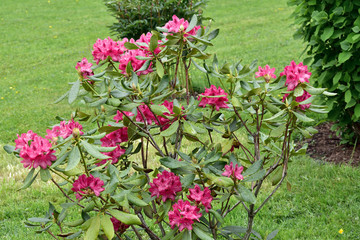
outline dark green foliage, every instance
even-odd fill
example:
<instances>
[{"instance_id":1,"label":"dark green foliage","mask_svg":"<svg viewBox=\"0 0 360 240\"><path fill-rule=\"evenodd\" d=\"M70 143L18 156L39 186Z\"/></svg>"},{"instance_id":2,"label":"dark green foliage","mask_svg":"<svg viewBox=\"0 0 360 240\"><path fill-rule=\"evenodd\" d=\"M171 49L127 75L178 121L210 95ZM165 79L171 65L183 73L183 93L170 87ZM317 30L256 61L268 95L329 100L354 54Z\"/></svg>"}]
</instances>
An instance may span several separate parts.
<instances>
[{"instance_id":1,"label":"dark green foliage","mask_svg":"<svg viewBox=\"0 0 360 240\"><path fill-rule=\"evenodd\" d=\"M302 38L306 42L308 42L307 51L309 58L305 59L304 65L310 63L313 71L313 77L316 81L315 85L328 88L329 91L336 92L337 96L331 96L327 97L326 101L330 111L328 115L329 120L336 121L339 128L337 133L342 135L343 142L352 142L356 137L360 135L360 66L360 14L360 0L328 0L324 1L320 0L290 0L288 5L298 5L293 15L296 18L295 23L301 25L294 37Z\"/></svg>"},{"instance_id":2,"label":"dark green foliage","mask_svg":"<svg viewBox=\"0 0 360 240\"><path fill-rule=\"evenodd\" d=\"M189 21L194 14L198 15L199 23L202 19L202 12L207 0L114 0L104 0L105 4L110 12L118 21L109 27L111 31L120 38L124 37L138 39L142 34L163 26L175 15Z\"/></svg>"}]
</instances>

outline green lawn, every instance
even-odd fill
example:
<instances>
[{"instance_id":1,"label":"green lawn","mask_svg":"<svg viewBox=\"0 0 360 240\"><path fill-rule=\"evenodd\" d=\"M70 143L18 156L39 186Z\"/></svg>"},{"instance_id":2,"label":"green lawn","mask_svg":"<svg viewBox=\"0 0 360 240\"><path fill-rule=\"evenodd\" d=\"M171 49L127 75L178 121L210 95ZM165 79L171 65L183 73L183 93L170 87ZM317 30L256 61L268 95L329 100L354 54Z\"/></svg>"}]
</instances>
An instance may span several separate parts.
<instances>
[{"instance_id":1,"label":"green lawn","mask_svg":"<svg viewBox=\"0 0 360 240\"><path fill-rule=\"evenodd\" d=\"M24 1L2 0L0 10L0 35L2 39L0 46L0 109L2 115L0 127L0 145L11 143L16 138L16 134L32 130L43 134L46 128L57 122L56 115L69 118L74 106L68 106L65 102L57 105L51 104L68 89L67 83L76 80L77 74L74 68L77 61L85 57L91 59L92 44L99 38L105 38L110 34L106 26L111 24L113 19L107 12L101 0L42 0ZM358 168L326 164L305 157L294 160L288 177L293 187L290 192L283 186L255 220L254 229L265 235L276 229L280 230L278 239L360 239L360 194L360 174ZM260 65L268 64L277 68L277 75L292 59L299 63L304 45L299 41L293 40L292 35L295 29L289 16L293 9L286 7L286 0L251 1L247 0L211 0L205 14L215 19L212 23L213 28L220 27L220 34L209 51L217 54L220 62L243 60L243 64L258 59ZM18 159L8 155L0 148L0 239L50 239L47 235L38 236L24 226L23 222L26 218L44 215L48 200L56 203L59 195L51 185L42 185L35 183L29 190L17 191L28 170L23 169ZM245 216L235 211L227 221L232 224L245 225ZM204 87L202 74L194 74L195 85L200 88ZM345 231L341 236L338 232L341 228Z\"/></svg>"}]
</instances>

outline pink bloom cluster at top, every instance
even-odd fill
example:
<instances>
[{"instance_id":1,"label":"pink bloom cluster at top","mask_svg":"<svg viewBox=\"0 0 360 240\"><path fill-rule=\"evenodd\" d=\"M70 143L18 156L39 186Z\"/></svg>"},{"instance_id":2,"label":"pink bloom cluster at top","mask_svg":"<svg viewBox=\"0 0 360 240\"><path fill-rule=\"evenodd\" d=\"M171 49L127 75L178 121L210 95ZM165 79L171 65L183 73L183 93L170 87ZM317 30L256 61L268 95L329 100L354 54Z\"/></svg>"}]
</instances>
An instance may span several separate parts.
<instances>
[{"instance_id":1,"label":"pink bloom cluster at top","mask_svg":"<svg viewBox=\"0 0 360 240\"><path fill-rule=\"evenodd\" d=\"M270 69L269 65L266 65L263 69L260 65L258 68L259 71L255 73L255 77L257 78L260 77L264 77L265 81L268 82L269 82L271 78L272 78L276 79L276 75L274 74L275 70L275 68L272 68Z\"/></svg>"},{"instance_id":2,"label":"pink bloom cluster at top","mask_svg":"<svg viewBox=\"0 0 360 240\"><path fill-rule=\"evenodd\" d=\"M281 76L285 75L286 76L286 80L285 84L287 87L287 91L292 91L297 87L299 83L308 82L311 75L311 74L312 73L307 70L307 66L305 65L301 62L297 65L294 60L293 62L292 60L291 65L285 67L284 71L279 75Z\"/></svg>"},{"instance_id":3,"label":"pink bloom cluster at top","mask_svg":"<svg viewBox=\"0 0 360 240\"><path fill-rule=\"evenodd\" d=\"M114 229L115 232L124 233L127 229L127 228L131 227L129 225L125 224L114 217L110 218L110 219L113 225Z\"/></svg>"},{"instance_id":4,"label":"pink bloom cluster at top","mask_svg":"<svg viewBox=\"0 0 360 240\"><path fill-rule=\"evenodd\" d=\"M16 149L20 149L20 153L19 156L23 159L21 162L25 168L36 168L39 166L44 169L51 165L52 161L56 161L56 157L54 154L56 150L51 150L52 145L47 139L43 138L32 131L30 129L28 132L20 135L15 141Z\"/></svg>"},{"instance_id":5,"label":"pink bloom cluster at top","mask_svg":"<svg viewBox=\"0 0 360 240\"><path fill-rule=\"evenodd\" d=\"M73 134L74 130L77 131L79 131L79 134L82 135L83 133L81 130L83 129L82 125L72 119L67 122L61 120L60 125L56 126L54 126L51 130L49 129L46 130L47 133L46 138L54 142L56 142L58 138L58 137L62 137L64 139L68 138L69 136Z\"/></svg>"},{"instance_id":6,"label":"pink bloom cluster at top","mask_svg":"<svg viewBox=\"0 0 360 240\"><path fill-rule=\"evenodd\" d=\"M111 158L109 159L105 159L98 163L97 164L97 165L101 165L106 163L107 161L112 160L111 164L116 164L118 161L120 156L124 154L126 150L122 148L119 144L123 142L127 142L128 138L127 127L123 127L123 128L118 129L108 134L100 140L103 144L100 146L107 147L115 147L117 148L110 152L103 152L103 154L108 156Z\"/></svg>"},{"instance_id":7,"label":"pink bloom cluster at top","mask_svg":"<svg viewBox=\"0 0 360 240\"><path fill-rule=\"evenodd\" d=\"M183 201L181 198L179 201L172 206L173 210L174 211L169 211L168 216L169 214L169 222L171 226L172 230L173 229L177 226L178 226L180 231L181 231L186 228L187 229L191 231L192 229L192 225L194 222L194 220L199 221L199 219L202 215L199 208L195 206L192 206L189 201Z\"/></svg>"},{"instance_id":8,"label":"pink bloom cluster at top","mask_svg":"<svg viewBox=\"0 0 360 240\"><path fill-rule=\"evenodd\" d=\"M189 22L183 18L179 19L176 15L173 15L172 20L166 23L164 27L162 28L168 29L169 32L177 33L181 31L185 31L189 25ZM196 35L197 31L202 27L199 26L195 26L193 29L188 32L186 32L184 36L187 37L190 35Z\"/></svg>"},{"instance_id":9,"label":"pink bloom cluster at top","mask_svg":"<svg viewBox=\"0 0 360 240\"><path fill-rule=\"evenodd\" d=\"M75 67L84 79L88 79L88 75L89 76L95 75L94 74L91 68L93 64L88 62L89 61L85 58L84 57L81 61L76 64L76 67Z\"/></svg>"},{"instance_id":10,"label":"pink bloom cluster at top","mask_svg":"<svg viewBox=\"0 0 360 240\"><path fill-rule=\"evenodd\" d=\"M104 186L104 182L98 178L91 175L88 177L84 174L78 177L78 179L74 181L73 185L74 186L70 189L77 194L75 194L77 199L81 199L83 196L88 195L94 194L99 197L100 193L100 192L104 191L103 184Z\"/></svg>"},{"instance_id":11,"label":"pink bloom cluster at top","mask_svg":"<svg viewBox=\"0 0 360 240\"><path fill-rule=\"evenodd\" d=\"M145 34L142 34L138 40L136 40L136 43L145 43L149 46L150 44L150 40L152 36L152 34L153 33L149 32ZM149 47L145 46L139 45L139 46L143 51L144 49L146 53L151 54L153 53L151 51L150 53ZM157 54L161 52L161 50L158 46L154 51L155 54ZM160 44L162 43L161 40L158 40L158 44Z\"/></svg>"},{"instance_id":12,"label":"pink bloom cluster at top","mask_svg":"<svg viewBox=\"0 0 360 240\"><path fill-rule=\"evenodd\" d=\"M181 183L180 181L180 177L171 172L169 172L165 170L161 174L160 172L150 185L151 186L149 190L151 192L151 196L162 197L163 202L164 202L168 199L175 200L176 193L181 191L182 189Z\"/></svg>"},{"instance_id":13,"label":"pink bloom cluster at top","mask_svg":"<svg viewBox=\"0 0 360 240\"><path fill-rule=\"evenodd\" d=\"M211 210L211 203L213 199L212 195L211 197L211 192L209 188L205 187L203 191L201 189L198 185L194 185L196 186L192 189L189 189L190 194L187 196L190 201L194 201L199 207L199 205L203 205L205 208L205 210L207 213L210 208Z\"/></svg>"},{"instance_id":14,"label":"pink bloom cluster at top","mask_svg":"<svg viewBox=\"0 0 360 240\"><path fill-rule=\"evenodd\" d=\"M229 95L222 89L219 87L217 90L216 86L212 85L211 84L210 88L205 88L205 92L198 97L198 100L202 99L201 100L201 102L199 104L200 107L204 107L207 105L209 105L216 108L216 109L218 112L220 108L229 108L226 103L227 102L229 101L227 97L225 96ZM212 97L214 96L222 96L220 97Z\"/></svg>"},{"instance_id":15,"label":"pink bloom cluster at top","mask_svg":"<svg viewBox=\"0 0 360 240\"><path fill-rule=\"evenodd\" d=\"M105 60L110 56L113 61L118 62L120 59L120 55L124 53L121 43L122 42L116 42L109 37L108 38L103 40L99 39L96 42L93 46L93 49L92 54L94 58L94 62L95 60L98 65L100 61Z\"/></svg>"},{"instance_id":16,"label":"pink bloom cluster at top","mask_svg":"<svg viewBox=\"0 0 360 240\"><path fill-rule=\"evenodd\" d=\"M141 49L137 49L133 50L130 50L126 51L122 56L121 54L119 68L120 69L122 74L126 75L126 67L130 61L134 72L138 71L143 65L146 61L147 60L140 60L135 57L139 56L144 57L149 57L150 55L145 51ZM151 67L153 63L150 63L149 67L145 70L137 72L136 74L139 75L145 75L153 71Z\"/></svg>"},{"instance_id":17,"label":"pink bloom cluster at top","mask_svg":"<svg viewBox=\"0 0 360 240\"><path fill-rule=\"evenodd\" d=\"M232 161L229 165L225 165L225 170L222 174L223 176L230 177L234 179L242 180L244 179L242 175L241 174L243 171L243 166L241 166L239 167L237 163L234 167Z\"/></svg>"},{"instance_id":18,"label":"pink bloom cluster at top","mask_svg":"<svg viewBox=\"0 0 360 240\"><path fill-rule=\"evenodd\" d=\"M299 103L306 100L307 99L311 97L311 93L310 95L307 91L304 90L304 91L303 95L295 98L295 101ZM309 104L300 104L299 106L301 110L303 110L308 109L311 105L311 103L307 103ZM285 101L285 97L286 99L289 95L290 94L285 94L283 98L283 101Z\"/></svg>"}]
</instances>

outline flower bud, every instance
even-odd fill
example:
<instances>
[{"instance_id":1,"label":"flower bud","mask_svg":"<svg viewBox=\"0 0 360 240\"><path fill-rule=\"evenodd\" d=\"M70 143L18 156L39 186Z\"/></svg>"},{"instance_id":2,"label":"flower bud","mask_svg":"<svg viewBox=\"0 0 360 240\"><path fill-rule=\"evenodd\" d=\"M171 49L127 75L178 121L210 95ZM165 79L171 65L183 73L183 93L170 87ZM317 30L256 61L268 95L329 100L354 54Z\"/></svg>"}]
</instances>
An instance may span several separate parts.
<instances>
[{"instance_id":1,"label":"flower bud","mask_svg":"<svg viewBox=\"0 0 360 240\"><path fill-rule=\"evenodd\" d=\"M181 24L179 29L180 31L184 31L184 26Z\"/></svg>"},{"instance_id":2,"label":"flower bud","mask_svg":"<svg viewBox=\"0 0 360 240\"><path fill-rule=\"evenodd\" d=\"M72 134L74 138L76 138L80 136L80 132L79 128L74 128Z\"/></svg>"},{"instance_id":3,"label":"flower bud","mask_svg":"<svg viewBox=\"0 0 360 240\"><path fill-rule=\"evenodd\" d=\"M102 104L101 106L101 111L104 112L106 111L104 106Z\"/></svg>"},{"instance_id":4,"label":"flower bud","mask_svg":"<svg viewBox=\"0 0 360 240\"><path fill-rule=\"evenodd\" d=\"M137 91L136 85L133 83L132 84L132 89L135 91Z\"/></svg>"}]
</instances>

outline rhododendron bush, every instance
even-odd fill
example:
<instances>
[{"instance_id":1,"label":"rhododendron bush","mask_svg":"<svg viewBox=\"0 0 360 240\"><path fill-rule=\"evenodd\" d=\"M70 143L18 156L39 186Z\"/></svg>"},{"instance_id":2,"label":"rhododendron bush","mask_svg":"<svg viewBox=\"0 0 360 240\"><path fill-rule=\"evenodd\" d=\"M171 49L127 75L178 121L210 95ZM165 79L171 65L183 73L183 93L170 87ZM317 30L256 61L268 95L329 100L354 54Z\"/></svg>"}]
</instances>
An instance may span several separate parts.
<instances>
[{"instance_id":1,"label":"rhododendron bush","mask_svg":"<svg viewBox=\"0 0 360 240\"><path fill-rule=\"evenodd\" d=\"M79 237L90 239L217 239L258 238L259 234L253 230L254 217L260 211L286 178L291 157L304 153L307 146L294 148L292 136L296 131L308 138L316 131L302 125L313 120L306 116L306 112L324 108L312 103L314 96L328 92L311 87L310 73L305 65L293 62L281 72L266 65L253 74L257 62L244 66L239 63L220 65L215 55L208 65L211 55L206 51L220 31L197 25L196 15L190 22L175 16L163 28L142 35L138 40L124 38L120 41L115 41L110 38L98 39L93 46L93 63L85 58L75 65L79 78L59 100L67 99L69 103L77 101L88 106L85 111L76 110L69 121L63 121L46 131L45 138L31 131L18 135L14 147L7 146L6 150L15 154L29 171L22 188L28 188L39 175L44 182L51 181L65 197L59 211L52 203L45 217L30 218L25 224L29 227L34 227L38 233L46 232L56 239L72 239ZM196 98L190 95L191 81L188 70L192 64L204 74L204 79L218 80L220 86L209 85ZM224 224L224 220L231 211L247 211L248 225L244 227ZM266 181L274 186L269 192L261 189Z\"/></svg>"}]
</instances>

